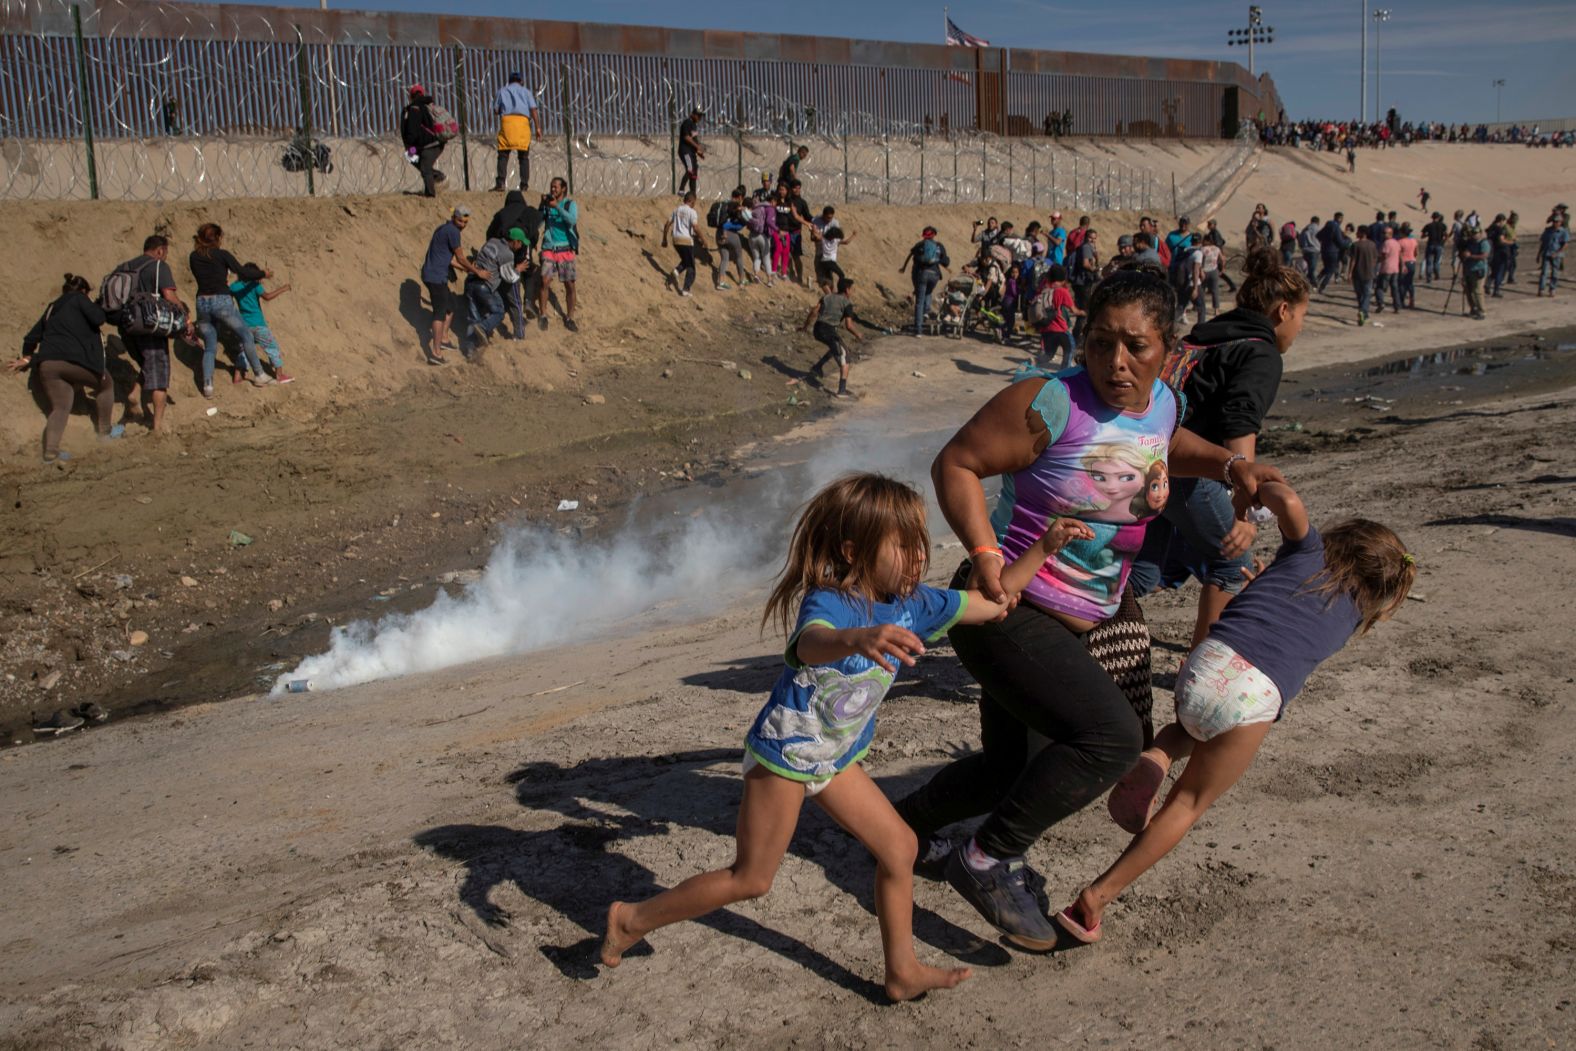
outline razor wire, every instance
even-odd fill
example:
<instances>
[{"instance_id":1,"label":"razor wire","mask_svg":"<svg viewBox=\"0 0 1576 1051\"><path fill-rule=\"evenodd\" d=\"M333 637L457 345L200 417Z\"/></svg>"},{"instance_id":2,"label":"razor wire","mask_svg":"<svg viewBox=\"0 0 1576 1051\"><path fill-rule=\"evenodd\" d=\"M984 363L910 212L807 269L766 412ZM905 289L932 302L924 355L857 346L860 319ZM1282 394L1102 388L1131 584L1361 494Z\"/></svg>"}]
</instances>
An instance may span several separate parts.
<instances>
[{"instance_id":1,"label":"razor wire","mask_svg":"<svg viewBox=\"0 0 1576 1051\"><path fill-rule=\"evenodd\" d=\"M348 31L331 38L315 28L271 21L267 9L225 7L222 34L208 8L181 4L138 4L141 19L102 35L91 15L79 36L65 0L0 0L5 25L35 25L34 33L0 36L0 199L101 199L151 201L411 193L420 185L398 137L398 117L409 86L420 83L456 116L465 132L446 147L442 161L452 187L489 188L496 168L494 94L515 71L538 98L541 136L530 148L535 173L569 175L577 194L659 196L677 187L677 122L694 107L705 111L702 196L723 197L739 182L751 189L798 144L811 150L800 176L811 199L895 204L1010 203L1070 212L1153 209L1164 200L1154 171L1112 159L1095 145L1013 136L896 120L861 111L819 111L813 102L741 84L716 60L674 60L694 77L675 76L654 56L569 54L482 47L397 44ZM1211 166L1212 178L1229 178L1245 160L1240 143Z\"/></svg>"}]
</instances>

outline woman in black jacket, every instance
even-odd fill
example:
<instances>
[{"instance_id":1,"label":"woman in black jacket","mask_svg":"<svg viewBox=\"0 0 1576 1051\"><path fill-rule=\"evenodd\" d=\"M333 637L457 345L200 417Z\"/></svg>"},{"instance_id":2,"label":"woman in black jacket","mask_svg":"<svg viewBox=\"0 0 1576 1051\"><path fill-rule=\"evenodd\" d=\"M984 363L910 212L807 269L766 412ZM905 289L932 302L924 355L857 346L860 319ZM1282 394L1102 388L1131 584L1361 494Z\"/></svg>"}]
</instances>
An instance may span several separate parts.
<instances>
[{"instance_id":1,"label":"woman in black jacket","mask_svg":"<svg viewBox=\"0 0 1576 1051\"><path fill-rule=\"evenodd\" d=\"M421 84L409 88L407 104L402 113L401 120L402 140L408 155L417 166L422 178L424 196L435 197L437 183L445 181L446 175L434 167L446 144L432 131L433 119L428 107L434 101Z\"/></svg>"},{"instance_id":2,"label":"woman in black jacket","mask_svg":"<svg viewBox=\"0 0 1576 1051\"><path fill-rule=\"evenodd\" d=\"M1256 441L1266 415L1274 404L1282 374L1282 358L1302 330L1312 286L1300 271L1283 265L1274 247L1262 246L1249 255L1235 309L1192 328L1168 363L1163 377L1187 397L1182 427L1250 462L1256 459ZM1230 600L1248 581L1243 571L1253 564L1247 553L1228 559L1221 552L1229 535L1251 547L1255 525L1235 520L1229 487L1212 479L1173 479L1170 498L1161 516L1152 520L1128 581L1139 597L1163 584L1177 585L1194 575L1202 584L1192 645L1199 645Z\"/></svg>"},{"instance_id":3,"label":"woman in black jacket","mask_svg":"<svg viewBox=\"0 0 1576 1051\"><path fill-rule=\"evenodd\" d=\"M29 367L48 400L49 410L43 441L43 460L47 463L71 458L58 448L78 390L93 397L96 427L101 439L119 437L124 428L111 426L114 404L113 384L107 370L100 329L106 320L103 310L89 298L90 287L85 278L67 273L62 292L24 337L22 355L9 365L13 372Z\"/></svg>"}]
</instances>

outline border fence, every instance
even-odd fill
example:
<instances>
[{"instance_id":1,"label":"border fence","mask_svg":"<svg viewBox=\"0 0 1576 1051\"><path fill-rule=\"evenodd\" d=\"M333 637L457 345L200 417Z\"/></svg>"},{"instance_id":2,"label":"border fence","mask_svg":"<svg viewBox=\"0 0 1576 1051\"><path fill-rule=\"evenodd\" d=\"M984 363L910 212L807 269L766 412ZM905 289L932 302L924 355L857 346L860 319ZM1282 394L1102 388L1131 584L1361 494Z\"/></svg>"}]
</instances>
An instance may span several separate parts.
<instances>
[{"instance_id":1,"label":"border fence","mask_svg":"<svg viewBox=\"0 0 1576 1051\"><path fill-rule=\"evenodd\" d=\"M691 107L705 108L708 153L701 190L710 197L776 168L791 142L812 147L806 187L822 199L877 200L895 204L954 201L1022 201L1074 209L1147 208L1171 196L1152 173L1046 135L1230 139L1250 114L1280 109L1273 85L1233 64L520 20L118 0L0 0L0 198L98 198L143 200L395 192L413 185L396 129L407 86L420 81L455 113L463 132L445 153L451 184L480 189L492 185L493 93L517 70L539 98L542 138L533 147L533 169L566 172L581 192L633 195L667 193L677 184L675 128Z\"/></svg>"}]
</instances>

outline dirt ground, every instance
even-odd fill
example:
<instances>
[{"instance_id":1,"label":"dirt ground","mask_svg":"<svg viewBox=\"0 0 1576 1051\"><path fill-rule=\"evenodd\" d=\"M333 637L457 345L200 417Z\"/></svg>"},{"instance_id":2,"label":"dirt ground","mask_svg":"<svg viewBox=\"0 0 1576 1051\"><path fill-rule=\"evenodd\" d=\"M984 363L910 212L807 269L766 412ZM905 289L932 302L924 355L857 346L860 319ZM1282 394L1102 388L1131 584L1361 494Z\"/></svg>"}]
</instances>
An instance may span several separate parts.
<instances>
[{"instance_id":1,"label":"dirt ground","mask_svg":"<svg viewBox=\"0 0 1576 1051\"><path fill-rule=\"evenodd\" d=\"M1318 671L1252 769L1179 851L1114 905L1101 945L1039 957L1007 948L946 886L919 885L915 926L923 960L976 966L964 989L896 1009L880 1005L880 958L866 853L810 807L771 896L656 936L615 973L598 973L591 950L608 898L638 896L730 859L740 737L776 673L778 640L760 637L752 582L719 581L712 609L696 622L651 609L604 638L330 692L265 697L277 674L325 648L333 625L427 606L439 589L459 593L512 525L536 523L594 545L639 519L641 503L743 516L751 484L835 447L919 478L940 439L1009 378L1023 351L978 341L879 339L855 366L856 402L835 403L803 373L820 348L795 329L812 300L791 288L664 300L656 267L639 252L608 253L580 336L552 329L494 347L482 368L424 368L393 268L419 247L422 204L399 199L206 206L0 206L19 238L107 267L124 239L157 219L183 231L204 216L253 233L299 270L354 259L279 307L281 336L306 378L286 390L221 389L213 418L192 390L178 391L171 438L131 440L43 470L31 458L38 417L16 382L0 388L6 455L0 462L0 728L24 743L31 713L96 699L111 721L56 741L0 751L0 869L12 903L0 925L0 1048L560 1046L572 1042L697 1046L1307 1045L1508 1048L1570 1046L1576 933L1576 842L1562 817L1564 772L1576 751L1564 597L1572 586L1573 380L1569 305L1533 298L1526 276L1474 326L1442 287L1420 290L1418 311L1358 329L1348 290L1315 300L1263 444L1322 521L1360 512L1395 525L1423 562L1415 602ZM892 690L867 767L895 795L977 740L976 687L942 646ZM847 253L868 317L899 324L906 280L890 270L922 220L962 246L972 209L849 211L868 232ZM1030 856L1059 905L1112 859L1125 841L1097 806L1054 829ZM1161 708L1191 625L1192 591L1148 599ZM25 251L0 264L0 305L19 335L53 281ZM604 243L655 244L657 202L601 201L589 232ZM934 576L943 576L959 550L938 526ZM1256 173L1223 206L1222 216L1257 196ZM1263 182L1277 215L1296 182ZM87 450L86 423L73 419L66 447ZM335 315L338 301L362 304L366 320Z\"/></svg>"},{"instance_id":2,"label":"dirt ground","mask_svg":"<svg viewBox=\"0 0 1576 1051\"><path fill-rule=\"evenodd\" d=\"M1362 1047L1560 1047L1569 1043L1576 922L1576 844L1560 814L1564 770L1576 746L1562 597L1572 585L1569 442L1576 400L1567 390L1470 402L1454 391L1381 413L1351 403L1345 423L1282 433L1302 450L1275 455L1322 521L1361 512L1394 524L1423 562L1415 602L1319 670L1255 766L1176 853L1114 905L1102 944L1040 957L1008 949L944 886L920 884L915 925L923 959L969 961L977 973L964 989L901 1008L880 1006L880 959L866 854L811 807L769 897L660 934L616 972L598 973L591 950L607 900L647 893L730 858L739 737L776 672L776 641L759 637L752 603L700 622L340 691L201 705L0 754L0 866L15 903L0 930L0 1047L493 1047L581 1042L697 1046L1304 1045L1315 1026L1324 1041ZM1012 355L986 343L892 340L863 369L871 397L755 454L784 463L863 416L904 409L889 438L959 420L995 388ZM973 683L941 647L893 689L867 766L895 794L977 740ZM1053 903L1069 897L1119 851L1124 839L1097 806L1056 828L1031 854ZM1191 591L1145 601L1155 633L1159 706L1191 624ZM957 556L955 541L938 537L937 575ZM1305 365L1340 353L1312 337Z\"/></svg>"}]
</instances>

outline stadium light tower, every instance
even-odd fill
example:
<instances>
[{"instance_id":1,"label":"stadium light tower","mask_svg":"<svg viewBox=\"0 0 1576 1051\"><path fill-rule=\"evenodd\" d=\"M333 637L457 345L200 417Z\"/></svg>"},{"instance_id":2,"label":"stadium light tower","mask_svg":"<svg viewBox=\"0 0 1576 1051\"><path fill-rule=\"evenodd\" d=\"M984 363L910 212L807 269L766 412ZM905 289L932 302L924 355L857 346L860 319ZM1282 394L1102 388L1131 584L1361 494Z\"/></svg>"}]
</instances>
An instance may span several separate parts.
<instances>
[{"instance_id":1,"label":"stadium light tower","mask_svg":"<svg viewBox=\"0 0 1576 1051\"><path fill-rule=\"evenodd\" d=\"M1392 12L1388 9L1381 9L1373 10L1372 18L1375 24L1374 41L1374 113L1376 120L1383 109L1382 94L1380 87L1380 27L1390 20Z\"/></svg>"},{"instance_id":2,"label":"stadium light tower","mask_svg":"<svg viewBox=\"0 0 1576 1051\"><path fill-rule=\"evenodd\" d=\"M1504 78L1493 79L1493 85L1496 89L1496 123L1502 122L1502 90L1506 83Z\"/></svg>"},{"instance_id":3,"label":"stadium light tower","mask_svg":"<svg viewBox=\"0 0 1576 1051\"><path fill-rule=\"evenodd\" d=\"M1272 44L1274 31L1273 26L1263 26L1262 8L1257 5L1250 5L1248 25L1245 29L1228 30L1227 46L1247 46L1250 75L1256 76L1255 57L1254 49L1256 44Z\"/></svg>"}]
</instances>

